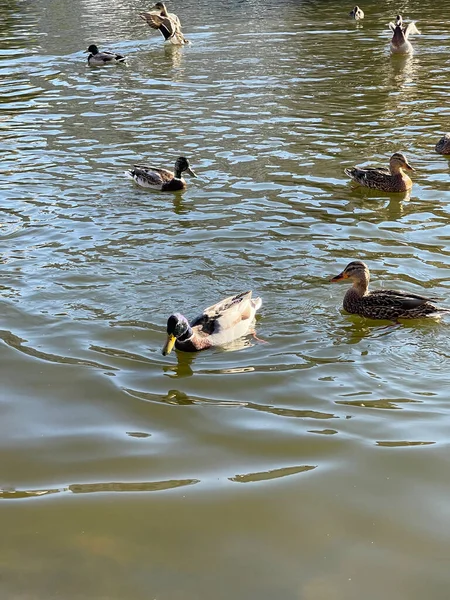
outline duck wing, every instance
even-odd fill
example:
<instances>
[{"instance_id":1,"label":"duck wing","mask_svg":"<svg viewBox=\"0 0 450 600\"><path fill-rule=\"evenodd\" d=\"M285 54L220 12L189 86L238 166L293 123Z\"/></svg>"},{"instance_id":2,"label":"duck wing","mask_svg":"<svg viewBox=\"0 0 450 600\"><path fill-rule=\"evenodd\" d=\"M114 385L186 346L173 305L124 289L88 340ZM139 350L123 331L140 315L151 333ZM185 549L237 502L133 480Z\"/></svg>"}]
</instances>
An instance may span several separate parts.
<instances>
[{"instance_id":1,"label":"duck wing","mask_svg":"<svg viewBox=\"0 0 450 600\"><path fill-rule=\"evenodd\" d=\"M170 39L174 35L175 35L179 28L179 20L175 21L169 16L162 16L156 13L150 12L142 13L139 15L142 19L146 21L151 28L158 29L166 40Z\"/></svg>"},{"instance_id":2,"label":"duck wing","mask_svg":"<svg viewBox=\"0 0 450 600\"><path fill-rule=\"evenodd\" d=\"M378 189L386 182L386 178L391 176L390 170L384 167L378 168L363 168L353 167L355 168L345 169L345 173L355 181L367 187Z\"/></svg>"},{"instance_id":3,"label":"duck wing","mask_svg":"<svg viewBox=\"0 0 450 600\"><path fill-rule=\"evenodd\" d=\"M438 297L428 297L417 294L402 291L390 290L382 290L373 290L368 295L363 297L364 303L368 306L381 306L394 308L403 311L403 310L407 311L421 306L428 302L440 301Z\"/></svg>"},{"instance_id":4,"label":"duck wing","mask_svg":"<svg viewBox=\"0 0 450 600\"><path fill-rule=\"evenodd\" d=\"M204 333L208 335L217 334L224 331L234 329L243 321L251 321L254 317L257 309L261 306L262 302L260 298L252 299L252 291L247 291L227 298L205 309L202 314L191 322L191 327L196 327Z\"/></svg>"},{"instance_id":5,"label":"duck wing","mask_svg":"<svg viewBox=\"0 0 450 600\"><path fill-rule=\"evenodd\" d=\"M409 35L414 34L421 34L419 30L417 28L415 24L415 22L410 22L407 26L403 28L403 33L406 40L408 39Z\"/></svg>"},{"instance_id":6,"label":"duck wing","mask_svg":"<svg viewBox=\"0 0 450 600\"><path fill-rule=\"evenodd\" d=\"M91 55L94 56L95 61L103 61L103 63L113 62L113 61L117 62L121 62L125 61L125 57L119 54L106 51L102 52L100 52L95 55Z\"/></svg>"},{"instance_id":7,"label":"duck wing","mask_svg":"<svg viewBox=\"0 0 450 600\"><path fill-rule=\"evenodd\" d=\"M174 173L168 170L151 166L145 165L134 165L134 171L138 172L142 176L150 181L150 179L156 183L164 183L170 181L174 178Z\"/></svg>"}]
</instances>

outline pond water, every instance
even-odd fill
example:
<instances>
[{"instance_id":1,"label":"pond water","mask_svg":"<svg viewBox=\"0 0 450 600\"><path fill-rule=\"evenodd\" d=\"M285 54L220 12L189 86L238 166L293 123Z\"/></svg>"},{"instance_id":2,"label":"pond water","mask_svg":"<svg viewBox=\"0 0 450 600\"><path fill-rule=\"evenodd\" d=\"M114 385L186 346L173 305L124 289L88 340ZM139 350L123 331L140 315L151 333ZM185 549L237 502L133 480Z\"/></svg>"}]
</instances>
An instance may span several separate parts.
<instances>
[{"instance_id":1,"label":"pond water","mask_svg":"<svg viewBox=\"0 0 450 600\"><path fill-rule=\"evenodd\" d=\"M0 492L2 516L1 597L16 600L226 600L355 600L449 598L449 460L450 319L413 322L394 327L344 314L340 306L347 286L328 283L351 259L365 260L371 269L373 285L436 295L450 308L449 159L434 153L434 145L448 127L448 2L367 2L365 20L357 24L346 17L353 5L332 1L174 0L168 7L180 16L190 47L170 48L136 16L148 7L137 0L2 0L0 42L0 103L1 383ZM229 347L192 355L161 355L167 317L175 310L191 317L220 298L249 289L264 299L255 330L264 343L249 337ZM390 154L401 149L416 169L411 195L388 195L355 187L343 172L355 164L387 164ZM137 161L171 167L178 155L187 155L198 176L181 195L140 190L124 174ZM390 57L388 24L399 11L423 33L412 38L415 55ZM128 64L99 69L87 68L85 50L90 43L128 55Z\"/></svg>"}]
</instances>

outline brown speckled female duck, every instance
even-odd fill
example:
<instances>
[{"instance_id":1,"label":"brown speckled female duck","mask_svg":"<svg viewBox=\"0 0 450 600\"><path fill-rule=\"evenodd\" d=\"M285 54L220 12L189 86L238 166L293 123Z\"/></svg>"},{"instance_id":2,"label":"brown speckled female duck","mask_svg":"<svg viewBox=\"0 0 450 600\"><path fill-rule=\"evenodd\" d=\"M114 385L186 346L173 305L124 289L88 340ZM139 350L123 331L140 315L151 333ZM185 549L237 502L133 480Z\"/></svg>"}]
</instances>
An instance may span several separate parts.
<instances>
[{"instance_id":1,"label":"brown speckled female duck","mask_svg":"<svg viewBox=\"0 0 450 600\"><path fill-rule=\"evenodd\" d=\"M403 25L402 15L397 15L395 23L389 23L389 26L393 34L390 45L390 49L392 53L408 54L413 52L413 47L408 39L410 34L420 34L420 31L416 27L414 22L410 22L407 26Z\"/></svg>"},{"instance_id":2,"label":"brown speckled female duck","mask_svg":"<svg viewBox=\"0 0 450 600\"><path fill-rule=\"evenodd\" d=\"M439 141L436 145L434 150L438 153L446 155L446 154L450 154L450 134L446 133Z\"/></svg>"},{"instance_id":3,"label":"brown speckled female duck","mask_svg":"<svg viewBox=\"0 0 450 600\"><path fill-rule=\"evenodd\" d=\"M225 299L205 309L202 314L189 323L183 315L176 313L170 316L167 323L167 340L162 351L163 356L169 354L174 346L179 350L190 352L198 351L215 346L222 346L239 338L249 333L253 324L255 315L262 304L261 298L252 299L252 292L248 291Z\"/></svg>"},{"instance_id":4,"label":"brown speckled female duck","mask_svg":"<svg viewBox=\"0 0 450 600\"><path fill-rule=\"evenodd\" d=\"M438 298L423 296L407 292L386 289L368 290L370 275L367 265L361 261L351 261L340 274L332 278L330 282L337 282L347 278L353 282L353 286L346 292L343 302L344 309L351 314L355 314L372 319L380 319L396 321L398 319L413 319L436 315L441 312L450 312L450 309L442 308L433 304Z\"/></svg>"},{"instance_id":5,"label":"brown speckled female duck","mask_svg":"<svg viewBox=\"0 0 450 600\"><path fill-rule=\"evenodd\" d=\"M183 45L191 43L184 38L181 29L181 24L178 16L173 13L169 13L166 8L165 4L161 2L157 2L150 10L150 12L144 12L139 15L151 28L159 30L166 42L176 45Z\"/></svg>"},{"instance_id":6,"label":"brown speckled female duck","mask_svg":"<svg viewBox=\"0 0 450 600\"><path fill-rule=\"evenodd\" d=\"M388 192L405 192L412 188L412 181L408 175L403 170L416 171L408 162L404 154L400 152L396 152L390 157L389 168L364 168L354 167L350 169L345 169L345 173L355 181L363 186Z\"/></svg>"},{"instance_id":7,"label":"brown speckled female duck","mask_svg":"<svg viewBox=\"0 0 450 600\"><path fill-rule=\"evenodd\" d=\"M174 172L163 169L150 166L139 165L135 165L133 169L127 172L128 176L132 178L138 185L162 191L177 191L185 189L187 186L186 181L182 177L182 173L186 172L193 177L198 177L191 168L188 160L184 157L178 157L175 164Z\"/></svg>"}]
</instances>

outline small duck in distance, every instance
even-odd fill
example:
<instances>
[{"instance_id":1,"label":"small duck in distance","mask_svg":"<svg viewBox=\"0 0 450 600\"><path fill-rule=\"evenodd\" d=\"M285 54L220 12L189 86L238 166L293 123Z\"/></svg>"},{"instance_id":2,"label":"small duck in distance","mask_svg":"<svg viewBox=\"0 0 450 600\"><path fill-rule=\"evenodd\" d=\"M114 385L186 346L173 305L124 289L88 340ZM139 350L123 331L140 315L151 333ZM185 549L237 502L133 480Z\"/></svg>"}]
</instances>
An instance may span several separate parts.
<instances>
[{"instance_id":1,"label":"small duck in distance","mask_svg":"<svg viewBox=\"0 0 450 600\"><path fill-rule=\"evenodd\" d=\"M393 33L393 36L390 43L390 49L392 53L398 53L405 54L414 52L412 45L408 40L410 34L420 34L420 31L416 27L415 22L410 22L407 26L403 26L403 20L401 15L397 15L395 23L390 22L389 26Z\"/></svg>"},{"instance_id":2,"label":"small duck in distance","mask_svg":"<svg viewBox=\"0 0 450 600\"><path fill-rule=\"evenodd\" d=\"M197 178L196 174L191 168L188 159L184 157L178 157L175 163L174 172L164 169L151 166L139 165L134 165L133 169L127 171L127 175L133 179L135 183L142 187L150 188L162 191L177 191L186 189L187 185L186 181L182 176L183 171L187 173L192 177Z\"/></svg>"},{"instance_id":3,"label":"small duck in distance","mask_svg":"<svg viewBox=\"0 0 450 600\"><path fill-rule=\"evenodd\" d=\"M436 145L434 150L438 153L443 154L445 155L450 154L450 134L446 133L439 141Z\"/></svg>"},{"instance_id":4,"label":"small duck in distance","mask_svg":"<svg viewBox=\"0 0 450 600\"><path fill-rule=\"evenodd\" d=\"M371 319L379 319L395 321L399 319L414 319L438 315L443 312L450 312L450 309L439 307L432 303L440 299L433 297L427 297L412 293L387 289L368 290L370 278L370 273L366 264L358 259L349 263L341 273L330 280L332 283L347 279L351 280L353 284L344 296L343 307L346 312Z\"/></svg>"},{"instance_id":5,"label":"small duck in distance","mask_svg":"<svg viewBox=\"0 0 450 600\"><path fill-rule=\"evenodd\" d=\"M139 14L140 18L147 22L147 23L151 28L159 30L166 42L168 42L174 45L183 45L190 44L190 42L184 38L181 29L181 24L178 16L173 13L168 13L167 9L164 3L158 2L149 10L151 11Z\"/></svg>"},{"instance_id":6,"label":"small duck in distance","mask_svg":"<svg viewBox=\"0 0 450 600\"><path fill-rule=\"evenodd\" d=\"M385 168L359 168L361 167L346 168L345 173L355 181L362 186L383 191L396 193L399 192L405 192L411 189L413 183L409 176L405 173L405 170L412 171L416 171L408 162L404 154L400 152L396 152L391 157L389 163L389 169Z\"/></svg>"},{"instance_id":7,"label":"small duck in distance","mask_svg":"<svg viewBox=\"0 0 450 600\"><path fill-rule=\"evenodd\" d=\"M126 61L126 57L122 55L115 53L106 51L100 52L96 45L92 44L88 48L85 52L89 53L88 59L88 66L103 66L109 64L119 63L123 63Z\"/></svg>"},{"instance_id":8,"label":"small duck in distance","mask_svg":"<svg viewBox=\"0 0 450 600\"><path fill-rule=\"evenodd\" d=\"M181 313L175 313L170 316L167 322L167 340L162 350L164 356L170 353L174 346L179 350L187 352L194 352L213 347L222 346L250 333L254 322L255 314L262 304L261 298L252 299L252 292L248 291L227 298L205 309L202 314L190 322Z\"/></svg>"},{"instance_id":9,"label":"small duck in distance","mask_svg":"<svg viewBox=\"0 0 450 600\"><path fill-rule=\"evenodd\" d=\"M358 6L357 5L350 11L349 16L352 18L356 20L359 20L364 19L364 13L362 9Z\"/></svg>"}]
</instances>

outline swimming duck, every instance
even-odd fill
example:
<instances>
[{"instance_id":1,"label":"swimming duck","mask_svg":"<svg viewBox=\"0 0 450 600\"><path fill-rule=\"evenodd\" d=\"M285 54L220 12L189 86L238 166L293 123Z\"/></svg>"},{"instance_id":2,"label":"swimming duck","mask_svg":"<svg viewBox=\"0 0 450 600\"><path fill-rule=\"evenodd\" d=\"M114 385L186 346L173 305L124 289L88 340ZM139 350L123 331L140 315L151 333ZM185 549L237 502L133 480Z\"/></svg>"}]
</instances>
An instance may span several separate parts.
<instances>
[{"instance_id":1,"label":"swimming duck","mask_svg":"<svg viewBox=\"0 0 450 600\"><path fill-rule=\"evenodd\" d=\"M391 40L390 47L392 53L413 53L413 48L411 44L408 40L409 35L414 34L420 34L420 31L416 27L414 22L410 22L407 26L403 26L402 15L397 15L395 24L391 22L389 26L393 33L393 36Z\"/></svg>"},{"instance_id":2,"label":"swimming duck","mask_svg":"<svg viewBox=\"0 0 450 600\"><path fill-rule=\"evenodd\" d=\"M252 292L248 291L227 298L205 309L202 314L190 322L181 313L175 313L170 316L167 322L167 340L162 350L163 355L169 354L173 348L187 352L194 352L217 346L222 346L249 333L253 324L256 312L263 305L260 297L252 299Z\"/></svg>"},{"instance_id":3,"label":"swimming duck","mask_svg":"<svg viewBox=\"0 0 450 600\"><path fill-rule=\"evenodd\" d=\"M173 13L168 13L165 4L161 2L157 2L150 10L150 12L146 12L139 14L140 18L147 22L150 27L154 29L158 29L161 33L166 41L174 45L183 45L191 43L184 38L181 29L181 24L178 16Z\"/></svg>"},{"instance_id":4,"label":"swimming duck","mask_svg":"<svg viewBox=\"0 0 450 600\"><path fill-rule=\"evenodd\" d=\"M408 190L412 187L412 181L408 175L403 170L416 171L411 167L403 153L397 152L391 156L389 163L389 169L385 168L364 168L354 167L350 169L345 169L345 173L360 185L371 188L389 192L404 192Z\"/></svg>"},{"instance_id":5,"label":"swimming duck","mask_svg":"<svg viewBox=\"0 0 450 600\"><path fill-rule=\"evenodd\" d=\"M337 282L347 278L353 282L353 286L346 292L343 302L344 309L351 314L355 314L372 319L396 320L400 318L420 318L437 314L441 312L450 312L450 309L442 308L432 304L439 298L427 297L407 292L386 289L368 290L370 275L369 269L364 262L358 260L350 262L340 274L332 278L330 282Z\"/></svg>"},{"instance_id":6,"label":"swimming duck","mask_svg":"<svg viewBox=\"0 0 450 600\"><path fill-rule=\"evenodd\" d=\"M189 160L184 157L178 157L175 163L174 172L164 169L158 168L151 166L137 165L131 170L126 172L138 185L163 191L177 191L185 189L188 186L181 173L186 172L193 177L197 177L196 173L190 168Z\"/></svg>"},{"instance_id":7,"label":"swimming duck","mask_svg":"<svg viewBox=\"0 0 450 600\"><path fill-rule=\"evenodd\" d=\"M364 18L364 13L362 9L358 6L355 6L349 14L350 17L356 20L360 20Z\"/></svg>"},{"instance_id":8,"label":"swimming duck","mask_svg":"<svg viewBox=\"0 0 450 600\"><path fill-rule=\"evenodd\" d=\"M442 137L436 145L435 148L436 152L437 152L441 154L450 154L450 134L447 133Z\"/></svg>"},{"instance_id":9,"label":"swimming duck","mask_svg":"<svg viewBox=\"0 0 450 600\"><path fill-rule=\"evenodd\" d=\"M93 44L88 47L87 51L89 54L87 61L90 66L103 66L107 64L120 63L124 63L127 58L119 54L106 51L102 52L99 51L96 45Z\"/></svg>"}]
</instances>

